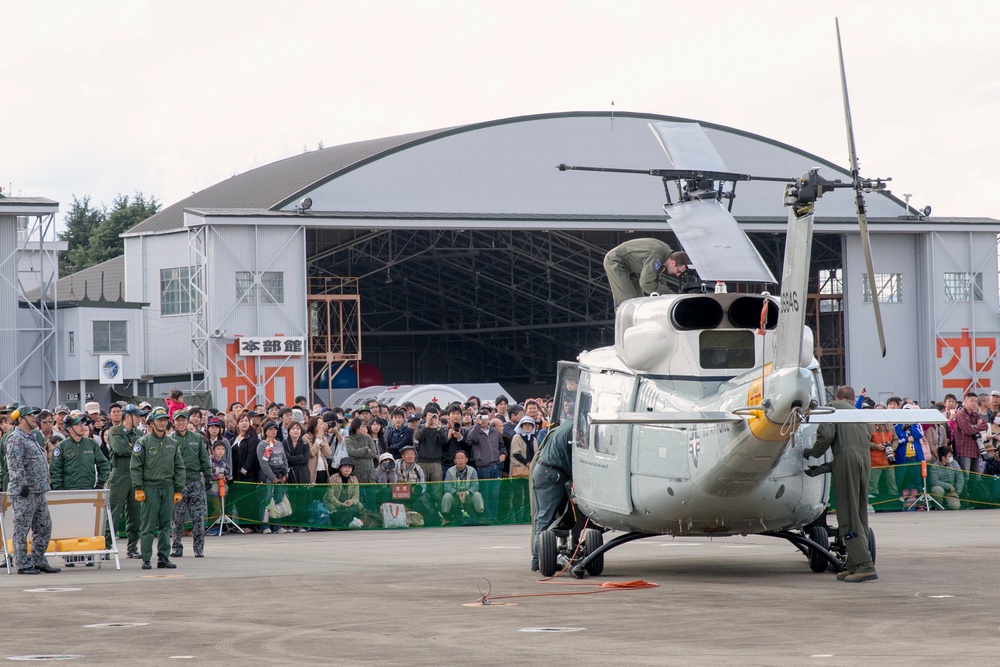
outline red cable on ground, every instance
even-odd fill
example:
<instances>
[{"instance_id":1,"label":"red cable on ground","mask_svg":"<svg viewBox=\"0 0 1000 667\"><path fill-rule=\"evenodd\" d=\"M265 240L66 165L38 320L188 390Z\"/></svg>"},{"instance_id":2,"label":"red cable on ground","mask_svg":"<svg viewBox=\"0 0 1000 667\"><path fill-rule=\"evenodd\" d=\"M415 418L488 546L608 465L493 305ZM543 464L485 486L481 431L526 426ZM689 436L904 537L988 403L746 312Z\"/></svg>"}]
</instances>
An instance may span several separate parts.
<instances>
[{"instance_id":1,"label":"red cable on ground","mask_svg":"<svg viewBox=\"0 0 1000 667\"><path fill-rule=\"evenodd\" d=\"M605 582L597 584L570 582L558 582L554 581L568 570L576 556L581 545L578 543L566 566L560 571L550 577L539 580L535 583L544 584L551 584L567 586L582 586L594 588L597 590L579 591L568 591L545 593L507 595L503 596L492 596L485 594L479 601L486 605L492 600L532 597L585 595L624 590L637 590L658 588L659 584L642 580L636 580L624 582ZM580 532L584 533L589 523L588 518Z\"/></svg>"}]
</instances>

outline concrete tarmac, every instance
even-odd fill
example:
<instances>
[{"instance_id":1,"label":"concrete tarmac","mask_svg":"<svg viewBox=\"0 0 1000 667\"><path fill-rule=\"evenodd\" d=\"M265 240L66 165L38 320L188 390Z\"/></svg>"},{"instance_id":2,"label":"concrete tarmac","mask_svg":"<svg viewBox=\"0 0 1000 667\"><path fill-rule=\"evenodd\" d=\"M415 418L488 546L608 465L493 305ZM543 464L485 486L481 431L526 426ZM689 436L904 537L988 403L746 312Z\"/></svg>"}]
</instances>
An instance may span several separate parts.
<instances>
[{"instance_id":1,"label":"concrete tarmac","mask_svg":"<svg viewBox=\"0 0 1000 667\"><path fill-rule=\"evenodd\" d=\"M608 552L603 576L543 585L529 569L528 526L334 532L208 537L205 559L194 559L188 537L176 570L140 570L138 560L122 560L122 569L74 567L52 575L0 576L0 658L30 655L70 655L77 664L161 664L506 665L744 665L997 664L997 596L992 565L997 558L999 511L878 514L871 518L877 541L878 582L855 584L836 582L833 573L812 574L805 557L786 541L759 536L710 539L650 537ZM658 583L658 588L574 596L538 595L592 589L594 583L640 580ZM479 586L490 588L492 596L533 595L500 600L517 606L462 606L480 599ZM25 592L50 587L77 589L63 592Z\"/></svg>"}]
</instances>

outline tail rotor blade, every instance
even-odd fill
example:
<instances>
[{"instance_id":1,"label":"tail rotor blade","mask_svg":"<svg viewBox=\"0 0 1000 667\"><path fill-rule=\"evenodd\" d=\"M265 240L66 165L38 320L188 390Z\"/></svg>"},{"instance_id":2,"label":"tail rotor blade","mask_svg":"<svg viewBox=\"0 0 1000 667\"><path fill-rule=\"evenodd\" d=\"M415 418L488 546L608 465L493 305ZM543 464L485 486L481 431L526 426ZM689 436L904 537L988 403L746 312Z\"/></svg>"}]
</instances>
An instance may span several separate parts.
<instances>
[{"instance_id":1,"label":"tail rotor blade","mask_svg":"<svg viewBox=\"0 0 1000 667\"><path fill-rule=\"evenodd\" d=\"M876 325L882 357L886 357L886 346L878 297L879 293L872 258L870 239L868 229L866 208L863 193L864 185L860 177L851 116L843 52L839 27L839 20L835 18L842 89L851 172L859 229L865 260Z\"/></svg>"}]
</instances>

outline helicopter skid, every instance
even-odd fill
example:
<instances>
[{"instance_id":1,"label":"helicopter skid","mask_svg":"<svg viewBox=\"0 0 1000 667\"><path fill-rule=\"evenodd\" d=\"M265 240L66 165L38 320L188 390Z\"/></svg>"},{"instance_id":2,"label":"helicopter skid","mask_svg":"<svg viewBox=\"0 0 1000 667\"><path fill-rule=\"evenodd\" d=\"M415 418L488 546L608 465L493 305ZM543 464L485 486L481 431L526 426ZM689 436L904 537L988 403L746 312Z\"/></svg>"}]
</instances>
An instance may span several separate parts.
<instances>
[{"instance_id":1,"label":"helicopter skid","mask_svg":"<svg viewBox=\"0 0 1000 667\"><path fill-rule=\"evenodd\" d=\"M821 553L828 561L830 565L836 572L840 572L846 569L846 562L841 556L811 539L805 532L785 531L776 531L759 534L763 535L776 537L788 540L807 556L809 556L811 551L815 551Z\"/></svg>"},{"instance_id":2,"label":"helicopter skid","mask_svg":"<svg viewBox=\"0 0 1000 667\"><path fill-rule=\"evenodd\" d=\"M658 537L662 535L650 533L632 532L617 536L591 552L589 549L587 555L581 559L575 561L569 571L575 578L582 578L587 571L587 566L594 560L600 557L606 552L620 545L636 540L649 537Z\"/></svg>"}]
</instances>

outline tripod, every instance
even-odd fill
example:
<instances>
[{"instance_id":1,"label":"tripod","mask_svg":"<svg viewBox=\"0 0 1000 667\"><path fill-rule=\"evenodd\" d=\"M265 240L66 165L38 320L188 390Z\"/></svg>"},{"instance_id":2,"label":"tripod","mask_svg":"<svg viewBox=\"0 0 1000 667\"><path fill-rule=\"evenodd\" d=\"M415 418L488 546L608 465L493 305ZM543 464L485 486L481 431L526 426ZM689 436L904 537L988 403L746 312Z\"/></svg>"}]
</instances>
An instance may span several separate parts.
<instances>
[{"instance_id":1,"label":"tripod","mask_svg":"<svg viewBox=\"0 0 1000 667\"><path fill-rule=\"evenodd\" d=\"M246 532L231 518L226 513L226 501L227 491L224 478L218 480L220 503L221 503L220 514L216 521L209 527L209 531L217 527L219 532L218 535L222 536L226 527L231 526L237 530L242 534Z\"/></svg>"},{"instance_id":2,"label":"tripod","mask_svg":"<svg viewBox=\"0 0 1000 667\"><path fill-rule=\"evenodd\" d=\"M915 507L922 502L925 506L926 511L930 511L930 503L933 503L938 509L945 510L944 506L935 498L927 492L927 465L926 461L921 461L922 492L916 496L911 507Z\"/></svg>"}]
</instances>

